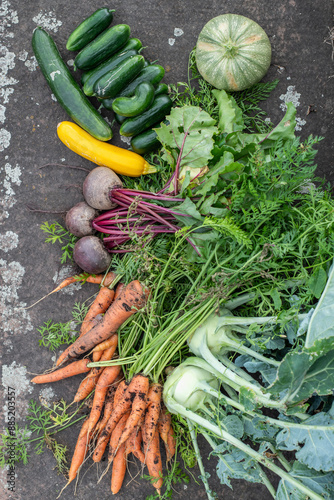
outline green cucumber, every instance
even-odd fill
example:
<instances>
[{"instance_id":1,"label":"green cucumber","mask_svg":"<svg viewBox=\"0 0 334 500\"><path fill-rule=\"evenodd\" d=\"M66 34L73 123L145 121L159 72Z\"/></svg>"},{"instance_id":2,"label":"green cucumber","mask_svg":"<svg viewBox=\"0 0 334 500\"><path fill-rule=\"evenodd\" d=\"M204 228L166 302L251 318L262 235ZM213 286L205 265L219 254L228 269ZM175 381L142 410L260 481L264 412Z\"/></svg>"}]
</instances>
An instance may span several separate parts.
<instances>
[{"instance_id":1,"label":"green cucumber","mask_svg":"<svg viewBox=\"0 0 334 500\"><path fill-rule=\"evenodd\" d=\"M130 27L124 24L120 24L106 30L81 50L77 55L74 61L74 67L85 71L95 67L120 50L126 43L129 39L130 33Z\"/></svg>"},{"instance_id":2,"label":"green cucumber","mask_svg":"<svg viewBox=\"0 0 334 500\"><path fill-rule=\"evenodd\" d=\"M100 78L114 69L119 64L123 61L133 56L138 55L138 52L135 50L128 50L119 52L106 61L101 64L96 68L93 69L86 73L87 76L84 83L83 88L84 93L88 96L92 96L94 93L94 87Z\"/></svg>"},{"instance_id":3,"label":"green cucumber","mask_svg":"<svg viewBox=\"0 0 334 500\"><path fill-rule=\"evenodd\" d=\"M66 49L72 51L76 51L80 50L84 47L101 33L109 26L113 19L113 14L116 10L111 10L107 8L98 8L92 15L87 18L71 33L69 37L66 45Z\"/></svg>"},{"instance_id":4,"label":"green cucumber","mask_svg":"<svg viewBox=\"0 0 334 500\"><path fill-rule=\"evenodd\" d=\"M150 62L149 61L145 59L144 67L146 67L150 65Z\"/></svg>"},{"instance_id":5,"label":"green cucumber","mask_svg":"<svg viewBox=\"0 0 334 500\"><path fill-rule=\"evenodd\" d=\"M127 120L127 117L120 115L116 113L114 113L114 116L118 124L121 125Z\"/></svg>"},{"instance_id":6,"label":"green cucumber","mask_svg":"<svg viewBox=\"0 0 334 500\"><path fill-rule=\"evenodd\" d=\"M142 42L137 38L130 38L126 44L121 48L121 50L116 53L113 57L120 55L124 52L133 50L135 51L139 51L142 47ZM98 70L99 66L98 66L82 74L81 81L83 87L85 83L92 73L96 70Z\"/></svg>"},{"instance_id":7,"label":"green cucumber","mask_svg":"<svg viewBox=\"0 0 334 500\"><path fill-rule=\"evenodd\" d=\"M156 133L153 128L147 130L136 136L131 138L131 144L132 150L138 154L143 155L156 149L158 149L161 144L157 137ZM157 128L160 124L156 124Z\"/></svg>"},{"instance_id":8,"label":"green cucumber","mask_svg":"<svg viewBox=\"0 0 334 500\"><path fill-rule=\"evenodd\" d=\"M136 55L126 59L119 64L111 71L102 76L95 84L93 94L94 96L102 98L113 98L130 82L140 73L143 68L144 62L144 57L140 55Z\"/></svg>"},{"instance_id":9,"label":"green cucumber","mask_svg":"<svg viewBox=\"0 0 334 500\"><path fill-rule=\"evenodd\" d=\"M114 100L112 106L114 112L120 115L127 117L133 117L138 115L142 113L151 105L154 98L154 92L155 90L152 84L148 82L142 82L136 87L135 91L135 95L132 97L119 97Z\"/></svg>"},{"instance_id":10,"label":"green cucumber","mask_svg":"<svg viewBox=\"0 0 334 500\"><path fill-rule=\"evenodd\" d=\"M124 88L116 97L130 97L134 95L136 87L143 82L149 82L153 85L157 85L162 79L165 73L165 71L163 67L159 65L149 65L142 70L137 77Z\"/></svg>"},{"instance_id":11,"label":"green cucumber","mask_svg":"<svg viewBox=\"0 0 334 500\"><path fill-rule=\"evenodd\" d=\"M75 122L95 138L106 142L112 138L112 132L110 127L86 97L79 86L74 79L65 63L62 59L56 46L53 40L46 31L39 27L34 30L32 41L32 47L39 66L45 78L57 100L64 109L73 120Z\"/></svg>"},{"instance_id":12,"label":"green cucumber","mask_svg":"<svg viewBox=\"0 0 334 500\"><path fill-rule=\"evenodd\" d=\"M154 100L151 106L145 111L141 114L133 118L129 118L121 125L120 132L121 135L129 137L137 135L151 127L155 124L162 121L170 111L172 106L172 101L167 95L163 94L157 96Z\"/></svg>"},{"instance_id":13,"label":"green cucumber","mask_svg":"<svg viewBox=\"0 0 334 500\"><path fill-rule=\"evenodd\" d=\"M163 94L168 94L169 88L168 90L168 85L164 83L160 83L156 86L155 91L155 96Z\"/></svg>"}]
</instances>

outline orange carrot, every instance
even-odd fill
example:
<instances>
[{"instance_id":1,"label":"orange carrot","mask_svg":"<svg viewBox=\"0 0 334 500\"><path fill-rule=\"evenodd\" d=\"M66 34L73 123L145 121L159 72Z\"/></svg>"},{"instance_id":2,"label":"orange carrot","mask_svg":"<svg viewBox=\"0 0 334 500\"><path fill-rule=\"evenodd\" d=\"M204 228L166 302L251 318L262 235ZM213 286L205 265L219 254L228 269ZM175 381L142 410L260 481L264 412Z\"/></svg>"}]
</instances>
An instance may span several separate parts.
<instances>
[{"instance_id":1,"label":"orange carrot","mask_svg":"<svg viewBox=\"0 0 334 500\"><path fill-rule=\"evenodd\" d=\"M135 382L131 388L131 393L130 391L132 402L131 413L127 421L122 434L119 441L118 446L120 446L125 442L136 427L138 423L146 408L146 404L147 396L149 389L149 379L143 375L138 374L135 379Z\"/></svg>"},{"instance_id":2,"label":"orange carrot","mask_svg":"<svg viewBox=\"0 0 334 500\"><path fill-rule=\"evenodd\" d=\"M94 389L98 380L100 373L98 373L93 377L87 377L83 379L76 393L73 402L77 402L81 401L87 397Z\"/></svg>"},{"instance_id":3,"label":"orange carrot","mask_svg":"<svg viewBox=\"0 0 334 500\"><path fill-rule=\"evenodd\" d=\"M112 472L111 485L111 491L114 495L118 493L123 483L126 471L126 463L125 444L123 444L118 450L113 462Z\"/></svg>"},{"instance_id":4,"label":"orange carrot","mask_svg":"<svg viewBox=\"0 0 334 500\"><path fill-rule=\"evenodd\" d=\"M111 346L110 348L103 350L100 359L100 361L108 361L112 359L115 353L116 347L117 346ZM88 377L94 377L96 373L101 373L103 369L103 367L94 367L88 375Z\"/></svg>"},{"instance_id":5,"label":"orange carrot","mask_svg":"<svg viewBox=\"0 0 334 500\"><path fill-rule=\"evenodd\" d=\"M132 379L130 383L124 393L123 397L114 405L114 409L111 416L108 421L104 429L101 433L98 439L97 445L102 445L103 442L107 441L112 433L121 417L128 411L130 410L132 405L132 401L136 393L137 379L141 379L143 376L137 373ZM139 385L140 388L140 382Z\"/></svg>"},{"instance_id":6,"label":"orange carrot","mask_svg":"<svg viewBox=\"0 0 334 500\"><path fill-rule=\"evenodd\" d=\"M96 297L90 307L87 313L81 326L80 332L80 336L84 335L90 329L95 318L100 314L104 314L113 301L115 294L114 290L110 289L104 285L100 289Z\"/></svg>"},{"instance_id":7,"label":"orange carrot","mask_svg":"<svg viewBox=\"0 0 334 500\"><path fill-rule=\"evenodd\" d=\"M114 382L116 378L119 374L121 370L121 366L107 366L103 371L99 377L96 385L94 397L90 415L89 418L88 432L92 431L100 417L105 399L106 395L110 385Z\"/></svg>"},{"instance_id":8,"label":"orange carrot","mask_svg":"<svg viewBox=\"0 0 334 500\"><path fill-rule=\"evenodd\" d=\"M117 299L119 296L122 290L124 289L125 285L124 283L118 283L117 288L116 286L115 297L113 298Z\"/></svg>"},{"instance_id":9,"label":"orange carrot","mask_svg":"<svg viewBox=\"0 0 334 500\"><path fill-rule=\"evenodd\" d=\"M136 428L131 434L125 443L126 455L127 456L131 453L137 458L144 464L145 462L145 456L141 449L142 435L141 429Z\"/></svg>"},{"instance_id":10,"label":"orange carrot","mask_svg":"<svg viewBox=\"0 0 334 500\"><path fill-rule=\"evenodd\" d=\"M69 472L69 477L68 484L75 479L77 473L85 458L87 452L89 441L87 438L88 423L88 419L86 419L83 424L81 428L73 455Z\"/></svg>"},{"instance_id":11,"label":"orange carrot","mask_svg":"<svg viewBox=\"0 0 334 500\"><path fill-rule=\"evenodd\" d=\"M108 461L109 463L113 461L115 454L116 449L118 449L118 444L121 436L123 432L130 414L130 412L126 412L121 418L117 424L111 435L109 443Z\"/></svg>"},{"instance_id":12,"label":"orange carrot","mask_svg":"<svg viewBox=\"0 0 334 500\"><path fill-rule=\"evenodd\" d=\"M116 301L115 299L106 312L101 322L80 338L75 341L70 347L68 354L68 357L77 357L110 337L113 332L114 334L122 324L139 309L145 306L149 291L142 286L139 281L135 280L125 287Z\"/></svg>"},{"instance_id":13,"label":"orange carrot","mask_svg":"<svg viewBox=\"0 0 334 500\"><path fill-rule=\"evenodd\" d=\"M93 352L93 353L96 352L103 351L108 348L115 344L116 348L118 344L118 336L117 334L113 334L111 337L103 342L102 342L94 347Z\"/></svg>"},{"instance_id":14,"label":"orange carrot","mask_svg":"<svg viewBox=\"0 0 334 500\"><path fill-rule=\"evenodd\" d=\"M103 429L111 415L113 409L114 403L114 396L116 389L116 384L115 386L114 384L110 386L106 395L104 408L103 411L103 416L101 420L97 423L96 428L95 427L97 433L98 433Z\"/></svg>"},{"instance_id":15,"label":"orange carrot","mask_svg":"<svg viewBox=\"0 0 334 500\"><path fill-rule=\"evenodd\" d=\"M93 352L93 357L92 355L93 362L95 362L99 361L103 353L102 349L101 351Z\"/></svg>"},{"instance_id":16,"label":"orange carrot","mask_svg":"<svg viewBox=\"0 0 334 500\"><path fill-rule=\"evenodd\" d=\"M162 472L162 464L160 451L159 436L157 428L156 431L148 447L146 454L146 462L153 486L157 489L160 495L160 489L163 483Z\"/></svg>"},{"instance_id":17,"label":"orange carrot","mask_svg":"<svg viewBox=\"0 0 334 500\"><path fill-rule=\"evenodd\" d=\"M88 331L100 322L96 322L96 317L99 315L104 314L109 307L113 300L115 295L114 291L104 286L100 288L100 289L95 299L91 305L87 313L81 326L79 335L78 339L85 335ZM59 357L55 365L58 366L64 362L67 359L70 347L70 345Z\"/></svg>"},{"instance_id":18,"label":"orange carrot","mask_svg":"<svg viewBox=\"0 0 334 500\"><path fill-rule=\"evenodd\" d=\"M50 373L34 377L31 381L37 384L53 382L61 380L72 376L90 371L90 370L86 365L91 362L88 358L86 359L82 359L78 361L75 361L65 367Z\"/></svg>"},{"instance_id":19,"label":"orange carrot","mask_svg":"<svg viewBox=\"0 0 334 500\"><path fill-rule=\"evenodd\" d=\"M94 462L98 462L101 460L105 450L110 438L110 433L106 436L101 438L102 433L103 435L103 429L102 432L98 439L93 455L93 460ZM123 399L125 393L127 389L127 385L125 381L126 380L122 380L119 384L115 392L114 399L114 403L113 408L117 405L120 400Z\"/></svg>"},{"instance_id":20,"label":"orange carrot","mask_svg":"<svg viewBox=\"0 0 334 500\"><path fill-rule=\"evenodd\" d=\"M167 456L166 458L167 462L169 462L175 454L176 445L175 440L174 431L172 425L169 430L167 438L166 455Z\"/></svg>"},{"instance_id":21,"label":"orange carrot","mask_svg":"<svg viewBox=\"0 0 334 500\"><path fill-rule=\"evenodd\" d=\"M171 415L164 406L161 410L158 425L159 433L161 438L165 444L166 449L168 445L168 433L171 426Z\"/></svg>"},{"instance_id":22,"label":"orange carrot","mask_svg":"<svg viewBox=\"0 0 334 500\"><path fill-rule=\"evenodd\" d=\"M150 388L148 392L147 403L147 410L145 416L145 424L144 422L145 430L145 435L146 445L147 447L152 440L156 430L160 415L161 407L162 385L155 383Z\"/></svg>"}]
</instances>

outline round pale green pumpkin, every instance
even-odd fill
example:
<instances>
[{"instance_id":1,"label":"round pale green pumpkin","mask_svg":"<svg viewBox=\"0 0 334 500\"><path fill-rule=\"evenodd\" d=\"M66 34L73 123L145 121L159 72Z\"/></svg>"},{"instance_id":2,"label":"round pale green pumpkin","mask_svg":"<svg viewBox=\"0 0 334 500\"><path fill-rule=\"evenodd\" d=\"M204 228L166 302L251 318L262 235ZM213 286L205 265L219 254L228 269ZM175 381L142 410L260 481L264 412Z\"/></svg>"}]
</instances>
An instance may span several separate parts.
<instances>
[{"instance_id":1,"label":"round pale green pumpkin","mask_svg":"<svg viewBox=\"0 0 334 500\"><path fill-rule=\"evenodd\" d=\"M205 80L216 88L228 91L239 91L250 87L262 79L267 72L271 61L271 44L264 30L254 21L244 16L233 14L225 14L211 19L204 27L199 35L196 47L196 62L199 72Z\"/></svg>"}]
</instances>

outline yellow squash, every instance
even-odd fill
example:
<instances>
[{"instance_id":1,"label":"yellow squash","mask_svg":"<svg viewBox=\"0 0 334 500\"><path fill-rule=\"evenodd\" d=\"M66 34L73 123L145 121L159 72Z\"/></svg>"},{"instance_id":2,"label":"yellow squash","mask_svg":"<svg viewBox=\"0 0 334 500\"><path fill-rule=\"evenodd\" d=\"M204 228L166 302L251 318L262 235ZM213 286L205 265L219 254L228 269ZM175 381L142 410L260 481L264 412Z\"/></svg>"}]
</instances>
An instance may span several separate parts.
<instances>
[{"instance_id":1,"label":"yellow squash","mask_svg":"<svg viewBox=\"0 0 334 500\"><path fill-rule=\"evenodd\" d=\"M145 161L143 157L131 151L97 140L75 123L65 121L58 124L57 129L57 133L59 138L67 147L81 156L100 166L105 166L110 168L117 174L133 177L156 172L156 168Z\"/></svg>"}]
</instances>

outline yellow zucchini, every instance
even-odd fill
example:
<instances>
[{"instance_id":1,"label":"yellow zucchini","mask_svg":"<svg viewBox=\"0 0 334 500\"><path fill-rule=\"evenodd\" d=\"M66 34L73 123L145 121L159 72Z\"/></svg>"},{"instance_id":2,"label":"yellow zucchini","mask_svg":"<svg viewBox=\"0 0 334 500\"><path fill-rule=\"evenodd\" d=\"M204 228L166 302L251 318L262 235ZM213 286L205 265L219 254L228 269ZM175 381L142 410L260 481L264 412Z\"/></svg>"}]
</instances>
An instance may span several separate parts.
<instances>
[{"instance_id":1,"label":"yellow zucchini","mask_svg":"<svg viewBox=\"0 0 334 500\"><path fill-rule=\"evenodd\" d=\"M156 172L156 168L145 161L143 157L131 151L98 140L94 138L75 123L65 121L58 124L57 129L57 134L60 140L70 149L81 156L100 166L105 166L111 168L115 173L131 177L137 177L141 175L148 174Z\"/></svg>"}]
</instances>

